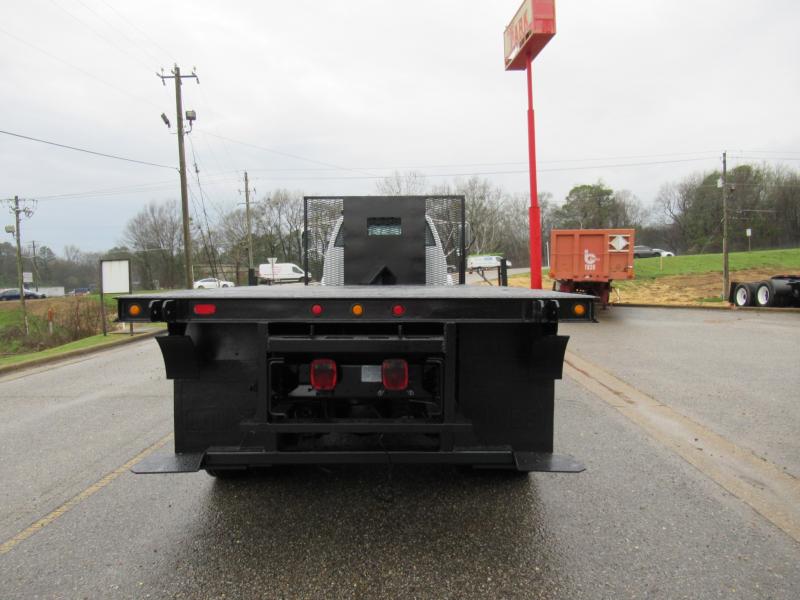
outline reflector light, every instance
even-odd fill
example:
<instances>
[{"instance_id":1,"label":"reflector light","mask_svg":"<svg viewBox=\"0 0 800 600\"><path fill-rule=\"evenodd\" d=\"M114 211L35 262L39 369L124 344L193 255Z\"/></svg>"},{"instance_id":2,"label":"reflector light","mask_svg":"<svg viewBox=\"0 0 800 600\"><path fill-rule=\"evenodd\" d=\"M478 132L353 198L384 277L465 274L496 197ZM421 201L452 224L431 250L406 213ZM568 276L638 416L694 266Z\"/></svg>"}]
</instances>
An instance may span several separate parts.
<instances>
[{"instance_id":1,"label":"reflector light","mask_svg":"<svg viewBox=\"0 0 800 600\"><path fill-rule=\"evenodd\" d=\"M578 303L573 306L573 314L579 317L583 316L586 312L586 308L585 305Z\"/></svg>"},{"instance_id":2,"label":"reflector light","mask_svg":"<svg viewBox=\"0 0 800 600\"><path fill-rule=\"evenodd\" d=\"M337 381L337 369L335 361L331 359L316 359L311 362L310 369L310 379L312 388L321 391L329 391L335 388Z\"/></svg>"},{"instance_id":3,"label":"reflector light","mask_svg":"<svg viewBox=\"0 0 800 600\"><path fill-rule=\"evenodd\" d=\"M382 376L382 382L385 389L397 391L406 389L408 386L408 364L406 360L402 359L387 359L383 361L381 370Z\"/></svg>"},{"instance_id":4,"label":"reflector light","mask_svg":"<svg viewBox=\"0 0 800 600\"><path fill-rule=\"evenodd\" d=\"M128 308L128 314L133 317L138 317L141 313L141 306L137 304L131 304Z\"/></svg>"},{"instance_id":5,"label":"reflector light","mask_svg":"<svg viewBox=\"0 0 800 600\"><path fill-rule=\"evenodd\" d=\"M406 311L405 307L403 305L397 304L392 307L392 314L395 316L399 317L404 315Z\"/></svg>"},{"instance_id":6,"label":"reflector light","mask_svg":"<svg viewBox=\"0 0 800 600\"><path fill-rule=\"evenodd\" d=\"M351 307L351 311L354 316L360 316L363 314L364 310L363 306L359 304L355 304Z\"/></svg>"},{"instance_id":7,"label":"reflector light","mask_svg":"<svg viewBox=\"0 0 800 600\"><path fill-rule=\"evenodd\" d=\"M199 315L212 315L216 313L216 304L195 304L193 307L194 314Z\"/></svg>"},{"instance_id":8,"label":"reflector light","mask_svg":"<svg viewBox=\"0 0 800 600\"><path fill-rule=\"evenodd\" d=\"M311 312L314 316L318 316L322 314L323 312L323 308L320 304L315 304L311 306Z\"/></svg>"}]
</instances>

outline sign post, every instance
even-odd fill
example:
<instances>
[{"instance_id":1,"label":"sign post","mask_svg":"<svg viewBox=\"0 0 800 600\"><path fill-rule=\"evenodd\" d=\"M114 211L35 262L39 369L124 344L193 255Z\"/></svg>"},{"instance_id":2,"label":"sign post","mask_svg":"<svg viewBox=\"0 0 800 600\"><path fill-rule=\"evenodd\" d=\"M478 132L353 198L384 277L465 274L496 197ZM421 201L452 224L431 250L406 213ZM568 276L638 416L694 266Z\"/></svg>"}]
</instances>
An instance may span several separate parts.
<instances>
[{"instance_id":1,"label":"sign post","mask_svg":"<svg viewBox=\"0 0 800 600\"><path fill-rule=\"evenodd\" d=\"M275 265L277 261L277 257L268 257L268 262L271 266L271 274L272 276L269 285L272 285L276 283L275 280Z\"/></svg>"},{"instance_id":2,"label":"sign post","mask_svg":"<svg viewBox=\"0 0 800 600\"><path fill-rule=\"evenodd\" d=\"M100 299L101 315L103 330L103 335L107 336L107 322L104 301L104 294L108 293L123 294L130 293L132 288L131 281L130 260L126 259L112 260L100 259ZM130 332L133 336L133 325L131 322L130 327Z\"/></svg>"},{"instance_id":3,"label":"sign post","mask_svg":"<svg viewBox=\"0 0 800 600\"><path fill-rule=\"evenodd\" d=\"M529 214L531 287L538 290L542 287L541 219L538 198L538 185L536 171L535 125L534 120L532 82L532 61L555 34L555 0L524 0L504 33L505 70L525 70L527 75L527 90L528 98L527 121L528 132L530 201Z\"/></svg>"}]
</instances>

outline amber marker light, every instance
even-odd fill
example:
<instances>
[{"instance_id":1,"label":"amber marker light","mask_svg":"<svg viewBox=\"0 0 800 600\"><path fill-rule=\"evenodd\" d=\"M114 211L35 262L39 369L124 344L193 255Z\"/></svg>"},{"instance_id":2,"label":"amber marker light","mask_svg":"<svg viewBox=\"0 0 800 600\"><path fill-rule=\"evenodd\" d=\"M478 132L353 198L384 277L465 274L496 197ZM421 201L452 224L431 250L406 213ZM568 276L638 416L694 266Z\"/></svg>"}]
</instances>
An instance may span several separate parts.
<instances>
[{"instance_id":1,"label":"amber marker light","mask_svg":"<svg viewBox=\"0 0 800 600\"><path fill-rule=\"evenodd\" d=\"M128 312L129 316L133 317L137 317L141 314L142 310L140 305L138 304L131 304L128 308Z\"/></svg>"},{"instance_id":2,"label":"amber marker light","mask_svg":"<svg viewBox=\"0 0 800 600\"><path fill-rule=\"evenodd\" d=\"M584 316L586 312L586 308L584 304L582 304L578 303L573 306L573 312L575 316L580 317Z\"/></svg>"},{"instance_id":3,"label":"amber marker light","mask_svg":"<svg viewBox=\"0 0 800 600\"><path fill-rule=\"evenodd\" d=\"M362 305L360 304L353 304L351 308L351 313L355 316L360 316L364 313L364 309Z\"/></svg>"}]
</instances>

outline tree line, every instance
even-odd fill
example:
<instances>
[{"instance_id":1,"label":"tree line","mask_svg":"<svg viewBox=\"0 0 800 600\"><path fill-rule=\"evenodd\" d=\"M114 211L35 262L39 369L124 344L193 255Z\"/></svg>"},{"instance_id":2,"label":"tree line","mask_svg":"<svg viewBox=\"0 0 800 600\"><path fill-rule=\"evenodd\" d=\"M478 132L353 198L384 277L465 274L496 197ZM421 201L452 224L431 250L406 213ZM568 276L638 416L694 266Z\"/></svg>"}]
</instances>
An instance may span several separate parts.
<instances>
[{"instance_id":1,"label":"tree line","mask_svg":"<svg viewBox=\"0 0 800 600\"><path fill-rule=\"evenodd\" d=\"M635 228L638 242L684 254L720 251L722 240L722 192L719 171L692 174L681 180L664 184L649 207L628 190L614 189L602 181L575 185L561 202L546 193L540 195L544 252L552 228ZM466 199L466 216L471 236L470 254L502 254L519 267L528 264L528 195L509 193L488 179L473 177L430 187L424 174L414 171L394 174L378 182L374 193L382 195L429 194L463 194ZM741 165L727 172L730 250L747 250L746 230L750 228L752 248L800 247L800 172L786 168L763 165ZM118 246L103 254L107 257L128 257L133 261L136 286L144 289L180 287L183 281L183 242L179 202L166 201L149 203L127 223ZM248 259L246 212L243 207L218 210L211 218L191 221L195 279L212 275L244 284ZM270 258L303 265L303 190L276 189L251 203L253 253L256 266ZM37 273L42 283L78 287L96 282L99 253L83 253L74 246L66 247L62 258L44 245L37 250ZM0 248L0 286L8 287L16 284L16 250L10 243L1 243Z\"/></svg>"}]
</instances>

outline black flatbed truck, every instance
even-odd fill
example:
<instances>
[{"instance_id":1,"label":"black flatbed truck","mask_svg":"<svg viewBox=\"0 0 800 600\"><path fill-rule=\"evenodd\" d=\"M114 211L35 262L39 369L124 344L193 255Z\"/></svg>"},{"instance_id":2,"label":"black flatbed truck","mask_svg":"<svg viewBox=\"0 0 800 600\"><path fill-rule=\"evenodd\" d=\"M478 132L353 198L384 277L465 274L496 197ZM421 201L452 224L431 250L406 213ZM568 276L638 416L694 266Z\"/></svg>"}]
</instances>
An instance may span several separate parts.
<instances>
[{"instance_id":1,"label":"black flatbed truck","mask_svg":"<svg viewBox=\"0 0 800 600\"><path fill-rule=\"evenodd\" d=\"M203 469L216 476L238 470L284 464L377 463L439 463L533 471L578 472L584 468L572 458L553 454L554 381L561 377L567 337L558 334L558 321L593 321L593 300L583 295L517 288L452 285L379 285L309 286L297 285L178 291L119 297L119 320L129 322L167 322L167 333L156 338L163 355L167 377L174 382L175 454L149 458L134 468L138 472L182 472ZM381 263L364 270L394 277L389 265ZM350 215L363 213L363 197ZM373 244L370 255L380 257ZM387 240L367 240L381 245Z\"/></svg>"}]
</instances>

